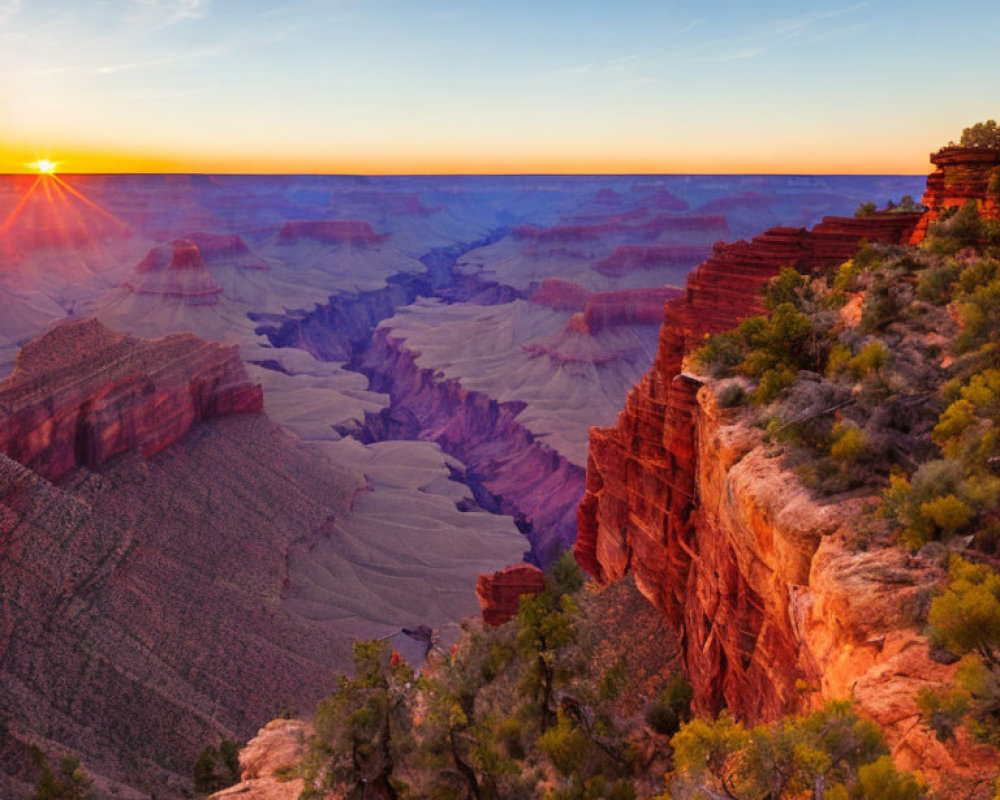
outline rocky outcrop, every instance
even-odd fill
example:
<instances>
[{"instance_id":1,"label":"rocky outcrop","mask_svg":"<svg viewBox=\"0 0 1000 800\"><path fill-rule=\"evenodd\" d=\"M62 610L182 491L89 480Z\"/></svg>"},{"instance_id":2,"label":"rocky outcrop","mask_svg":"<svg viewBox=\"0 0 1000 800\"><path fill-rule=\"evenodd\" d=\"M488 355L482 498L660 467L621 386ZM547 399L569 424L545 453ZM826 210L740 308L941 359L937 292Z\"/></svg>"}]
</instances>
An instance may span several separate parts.
<instances>
[{"instance_id":1,"label":"rocky outcrop","mask_svg":"<svg viewBox=\"0 0 1000 800\"><path fill-rule=\"evenodd\" d=\"M558 310L581 312L586 308L590 293L581 286L570 281L559 279L548 278L543 281L540 287L527 298L531 302Z\"/></svg>"},{"instance_id":2,"label":"rocky outcrop","mask_svg":"<svg viewBox=\"0 0 1000 800\"><path fill-rule=\"evenodd\" d=\"M235 348L207 342L191 334L177 334L149 341L114 332L92 318L63 324L23 348L12 374L0 384L0 451L47 478L56 479L76 466L99 467L116 455L135 448L148 459L182 437L195 422L227 414L260 412L263 406L262 388L249 380Z\"/></svg>"},{"instance_id":3,"label":"rocky outcrop","mask_svg":"<svg viewBox=\"0 0 1000 800\"><path fill-rule=\"evenodd\" d=\"M612 220L604 222L588 224L569 224L543 228L527 225L520 225L512 228L511 235L516 240L527 240L542 244L553 243L571 243L587 241L597 241L610 236L630 229L621 222Z\"/></svg>"},{"instance_id":4,"label":"rocky outcrop","mask_svg":"<svg viewBox=\"0 0 1000 800\"><path fill-rule=\"evenodd\" d=\"M545 585L545 577L543 571L532 565L525 564L510 567L491 574L482 574L477 577L476 593L482 608L482 616L485 623L494 626L503 624L513 618L517 613L521 596L537 594L543 590Z\"/></svg>"},{"instance_id":5,"label":"rocky outcrop","mask_svg":"<svg viewBox=\"0 0 1000 800\"><path fill-rule=\"evenodd\" d=\"M600 221L582 224L567 224L544 228L527 225L516 226L510 231L515 240L527 240L539 244L594 242L625 233L633 239L652 239L669 233L698 234L719 237L729 234L729 228L724 216L714 215L700 215L684 216L661 214L646 220L647 212L643 209L637 209L633 212L606 218Z\"/></svg>"},{"instance_id":6,"label":"rocky outcrop","mask_svg":"<svg viewBox=\"0 0 1000 800\"><path fill-rule=\"evenodd\" d=\"M189 240L178 239L169 244L152 249L137 267L133 278L123 284L138 294L182 299L188 305L207 305L217 303L219 294L223 293L223 287L216 281L208 270L198 246Z\"/></svg>"},{"instance_id":7,"label":"rocky outcrop","mask_svg":"<svg viewBox=\"0 0 1000 800\"><path fill-rule=\"evenodd\" d=\"M252 252L241 236L235 234L229 235L197 232L186 236L198 249L205 260L209 263L219 263L233 266L240 269L256 269L265 270L270 267L264 259Z\"/></svg>"},{"instance_id":8,"label":"rocky outcrop","mask_svg":"<svg viewBox=\"0 0 1000 800\"><path fill-rule=\"evenodd\" d=\"M579 509L579 531L574 553L582 566L602 581L613 581L633 572L640 588L676 624L684 626L686 652L700 708L716 708L724 701L749 718L762 718L790 704L788 680L757 680L753 692L744 692L753 664L722 647L717 630L739 632L747 638L740 648L755 652L762 625L768 647L760 649L761 665L790 652L786 637L775 635L788 625L773 623L755 589L726 596L732 612L716 623L717 605L708 597L699 604L695 579L700 565L714 564L718 568L717 586L740 585L735 558L723 555L730 545L698 512L702 505L698 450L698 379L683 372L683 357L708 334L730 329L742 318L763 311L760 287L786 265L804 271L837 264L853 255L862 239L895 243L907 241L917 220L916 215L884 215L868 219L829 218L812 230L776 228L747 242L716 246L712 257L689 276L684 296L667 304L655 363L627 399L616 428L592 429L586 493ZM702 550L714 541L716 553ZM696 619L699 608L708 618Z\"/></svg>"},{"instance_id":9,"label":"rocky outcrop","mask_svg":"<svg viewBox=\"0 0 1000 800\"><path fill-rule=\"evenodd\" d=\"M578 562L605 583L633 573L639 588L682 632L686 665L699 710L712 712L724 706L748 722L765 721L829 698L854 696L863 712L882 724L900 765L925 770L944 797L957 786L982 788L995 764L975 747L945 748L920 722L915 700L920 688L946 679L955 668L934 662L912 621L921 591L941 578L939 566L881 545L858 552L855 525L863 500L820 506L762 445L759 431L716 407L713 393L697 376L684 372L684 359L707 335L731 329L744 317L763 312L761 286L786 265L807 273L836 265L853 256L861 241L904 244L926 220L915 214L881 214L867 219L827 218L813 229L775 228L749 242L715 246L712 257L689 276L684 297L668 304L655 364L629 396L616 428L592 429L586 494L579 510Z\"/></svg>"},{"instance_id":10,"label":"rocky outcrop","mask_svg":"<svg viewBox=\"0 0 1000 800\"><path fill-rule=\"evenodd\" d=\"M947 209L961 206L970 200L975 201L985 219L1000 220L1000 178L1000 150L995 149L948 146L929 157L937 169L928 178L926 191L922 201L929 210L920 222L913 237L913 243L918 243L925 238L930 225L937 221Z\"/></svg>"},{"instance_id":11,"label":"rocky outcrop","mask_svg":"<svg viewBox=\"0 0 1000 800\"><path fill-rule=\"evenodd\" d=\"M662 321L664 304L683 295L683 290L675 287L661 287L603 292L592 295L588 300L584 313L584 319L588 330L593 333L612 327L622 326L658 324Z\"/></svg>"},{"instance_id":12,"label":"rocky outcrop","mask_svg":"<svg viewBox=\"0 0 1000 800\"><path fill-rule=\"evenodd\" d=\"M362 440L367 442L397 439L422 439L437 442L446 453L462 461L468 468L467 479L481 507L512 515L531 543L530 560L544 567L573 542L576 534L576 502L583 489L584 471L539 439L515 419L523 409L523 403L499 402L480 392L465 389L457 379L444 380L433 370L417 366L417 355L399 345L389 328L378 328L369 347L361 355L357 368L370 378L370 390L388 393L392 399L390 408L377 414L367 413Z\"/></svg>"},{"instance_id":13,"label":"rocky outcrop","mask_svg":"<svg viewBox=\"0 0 1000 800\"><path fill-rule=\"evenodd\" d=\"M725 216L712 214L708 215L675 215L661 214L636 227L656 235L673 234L683 233L714 237L719 239L730 235L730 229Z\"/></svg>"},{"instance_id":14,"label":"rocky outcrop","mask_svg":"<svg viewBox=\"0 0 1000 800\"><path fill-rule=\"evenodd\" d=\"M211 800L297 800L304 787L304 780L287 774L289 770L300 764L305 756L307 739L313 733L310 727L299 719L275 719L259 730L256 736L240 751L239 760L241 771L240 783L211 795Z\"/></svg>"},{"instance_id":15,"label":"rocky outcrop","mask_svg":"<svg viewBox=\"0 0 1000 800\"><path fill-rule=\"evenodd\" d=\"M610 256L597 262L594 266L595 270L605 275L616 276L664 268L691 267L699 263L709 256L711 251L709 247L693 245L637 245L628 245L617 248Z\"/></svg>"},{"instance_id":16,"label":"rocky outcrop","mask_svg":"<svg viewBox=\"0 0 1000 800\"><path fill-rule=\"evenodd\" d=\"M355 220L308 220L286 222L279 231L278 242L289 243L301 238L308 238L328 244L372 245L385 241L388 235L376 235L368 222Z\"/></svg>"},{"instance_id":17,"label":"rocky outcrop","mask_svg":"<svg viewBox=\"0 0 1000 800\"><path fill-rule=\"evenodd\" d=\"M644 206L655 210L679 213L689 210L689 203L668 190L660 189L642 196L641 201Z\"/></svg>"}]
</instances>

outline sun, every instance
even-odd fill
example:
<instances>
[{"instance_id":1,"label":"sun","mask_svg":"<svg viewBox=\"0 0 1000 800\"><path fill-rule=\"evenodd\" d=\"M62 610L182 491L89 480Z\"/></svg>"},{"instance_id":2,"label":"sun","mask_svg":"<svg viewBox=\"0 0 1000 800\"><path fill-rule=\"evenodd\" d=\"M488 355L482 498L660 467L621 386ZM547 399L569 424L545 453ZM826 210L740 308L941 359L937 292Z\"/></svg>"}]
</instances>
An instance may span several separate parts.
<instances>
[{"instance_id":1,"label":"sun","mask_svg":"<svg viewBox=\"0 0 1000 800\"><path fill-rule=\"evenodd\" d=\"M51 175L55 173L58 163L45 158L26 164L27 167L43 175Z\"/></svg>"}]
</instances>

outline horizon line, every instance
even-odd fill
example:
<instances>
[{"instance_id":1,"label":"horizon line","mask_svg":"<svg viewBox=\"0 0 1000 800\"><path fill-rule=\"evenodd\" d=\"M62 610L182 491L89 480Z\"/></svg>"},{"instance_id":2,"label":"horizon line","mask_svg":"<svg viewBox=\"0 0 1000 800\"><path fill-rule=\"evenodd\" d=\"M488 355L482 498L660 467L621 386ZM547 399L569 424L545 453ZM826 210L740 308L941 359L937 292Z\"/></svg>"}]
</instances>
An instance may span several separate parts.
<instances>
[{"instance_id":1,"label":"horizon line","mask_svg":"<svg viewBox=\"0 0 1000 800\"><path fill-rule=\"evenodd\" d=\"M927 172L715 172L530 172L374 172L245 172L239 171L227 172L167 170L163 171L75 171L58 171L55 175L73 177L117 177L164 176L168 175L218 177L342 177L365 178L383 177L406 178L449 177L676 177L703 176L740 177L927 177ZM35 171L0 172L0 178L21 177L36 177L45 174Z\"/></svg>"}]
</instances>

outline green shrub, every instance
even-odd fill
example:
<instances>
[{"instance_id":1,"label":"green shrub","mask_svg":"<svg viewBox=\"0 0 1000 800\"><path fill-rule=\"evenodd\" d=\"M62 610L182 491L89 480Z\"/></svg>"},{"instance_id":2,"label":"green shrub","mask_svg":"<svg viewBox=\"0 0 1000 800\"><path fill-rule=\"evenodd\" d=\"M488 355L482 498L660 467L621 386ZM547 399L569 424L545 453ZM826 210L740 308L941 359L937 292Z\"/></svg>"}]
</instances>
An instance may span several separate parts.
<instances>
[{"instance_id":1,"label":"green shrub","mask_svg":"<svg viewBox=\"0 0 1000 800\"><path fill-rule=\"evenodd\" d=\"M869 202L862 203L855 212L854 216L857 218L863 218L873 216L877 213L877 204L872 201L867 201Z\"/></svg>"},{"instance_id":2,"label":"green shrub","mask_svg":"<svg viewBox=\"0 0 1000 800\"><path fill-rule=\"evenodd\" d=\"M871 764L860 767L858 771L858 778L863 797L869 800L918 800L925 795L927 787L923 780L916 775L898 770L890 756L886 755Z\"/></svg>"},{"instance_id":3,"label":"green shrub","mask_svg":"<svg viewBox=\"0 0 1000 800\"><path fill-rule=\"evenodd\" d=\"M557 724L541 735L536 742L538 748L562 775L569 776L580 771L586 760L590 744L585 733L573 725L568 717L560 716Z\"/></svg>"},{"instance_id":4,"label":"green shrub","mask_svg":"<svg viewBox=\"0 0 1000 800\"><path fill-rule=\"evenodd\" d=\"M928 232L933 251L946 254L955 252L960 249L967 247L976 247L984 237L984 230L977 202L969 199L958 211L947 217L943 216L934 224L930 228Z\"/></svg>"},{"instance_id":5,"label":"green shrub","mask_svg":"<svg viewBox=\"0 0 1000 800\"><path fill-rule=\"evenodd\" d=\"M917 288L917 297L923 301L939 305L946 304L951 298L954 285L958 275L958 268L952 263L924 270L920 276Z\"/></svg>"},{"instance_id":6,"label":"green shrub","mask_svg":"<svg viewBox=\"0 0 1000 800\"><path fill-rule=\"evenodd\" d=\"M722 386L717 395L717 403L720 408L729 408L742 405L746 398L746 393L742 385L737 382L731 382Z\"/></svg>"},{"instance_id":7,"label":"green shrub","mask_svg":"<svg viewBox=\"0 0 1000 800\"><path fill-rule=\"evenodd\" d=\"M650 704L646 711L645 720L653 730L662 735L673 735L679 728L680 724L691 718L691 703L693 699L693 689L682 673L676 673L670 680L658 698Z\"/></svg>"},{"instance_id":8,"label":"green shrub","mask_svg":"<svg viewBox=\"0 0 1000 800\"><path fill-rule=\"evenodd\" d=\"M870 447L867 437L856 425L848 423L838 423L833 430L833 442L830 449L830 456L841 463L852 464L865 460L870 455Z\"/></svg>"},{"instance_id":9,"label":"green shrub","mask_svg":"<svg viewBox=\"0 0 1000 800\"><path fill-rule=\"evenodd\" d=\"M994 149L1000 148L1000 131L995 120L989 119L984 122L977 123L963 130L960 141L961 145L967 147L978 147Z\"/></svg>"},{"instance_id":10,"label":"green shrub","mask_svg":"<svg viewBox=\"0 0 1000 800\"><path fill-rule=\"evenodd\" d=\"M953 555L949 563L949 583L946 589L932 601L928 617L931 628L931 639L956 655L963 657L952 686L925 690L917 699L926 721L941 739L949 738L957 725L964 720L976 740L1000 745L1000 623L1000 575L987 565L975 564Z\"/></svg>"},{"instance_id":11,"label":"green shrub","mask_svg":"<svg viewBox=\"0 0 1000 800\"><path fill-rule=\"evenodd\" d=\"M765 405L776 399L782 392L793 384L796 374L791 369L773 369L764 372L759 381L757 389L752 393L751 398L756 405Z\"/></svg>"},{"instance_id":12,"label":"green shrub","mask_svg":"<svg viewBox=\"0 0 1000 800\"><path fill-rule=\"evenodd\" d=\"M730 374L735 367L741 363L744 358L744 350L742 342L733 333L729 332L712 336L706 336L704 343L693 352L692 356L695 363L702 369L714 377L723 377Z\"/></svg>"},{"instance_id":13,"label":"green shrub","mask_svg":"<svg viewBox=\"0 0 1000 800\"><path fill-rule=\"evenodd\" d=\"M847 363L848 368L855 379L860 379L881 371L888 361L889 357L889 350L880 340L874 339L867 344L854 356Z\"/></svg>"},{"instance_id":14,"label":"green shrub","mask_svg":"<svg viewBox=\"0 0 1000 800\"><path fill-rule=\"evenodd\" d=\"M806 276L791 267L785 267L780 270L779 274L770 280L765 286L763 291L765 300L765 307L772 310L785 303L789 303L798 309L802 308L805 293L808 283Z\"/></svg>"},{"instance_id":15,"label":"green shrub","mask_svg":"<svg viewBox=\"0 0 1000 800\"><path fill-rule=\"evenodd\" d=\"M41 773L31 800L94 800L93 782L81 766L79 759L71 757L61 759L55 772L51 769L43 752L33 747L32 755Z\"/></svg>"},{"instance_id":16,"label":"green shrub","mask_svg":"<svg viewBox=\"0 0 1000 800\"><path fill-rule=\"evenodd\" d=\"M240 768L238 760L239 746L235 741L223 740L218 748L211 746L206 747L200 754L193 767L193 774L195 786L200 792L212 793L240 782Z\"/></svg>"},{"instance_id":17,"label":"green shrub","mask_svg":"<svg viewBox=\"0 0 1000 800\"><path fill-rule=\"evenodd\" d=\"M990 178L988 188L988 193L995 195L1000 195L1000 169L992 171Z\"/></svg>"},{"instance_id":18,"label":"green shrub","mask_svg":"<svg viewBox=\"0 0 1000 800\"><path fill-rule=\"evenodd\" d=\"M684 797L733 797L784 800L813 797L816 785L824 787L824 797L845 800L852 797L885 800L913 800L922 796L925 787L914 776L897 771L888 757L888 749L877 725L858 716L848 702L833 702L811 714L785 718L774 724L747 729L723 715L714 722L697 719L684 726L673 738L676 771L671 778L671 793L676 786Z\"/></svg>"},{"instance_id":19,"label":"green shrub","mask_svg":"<svg viewBox=\"0 0 1000 800\"><path fill-rule=\"evenodd\" d=\"M928 520L944 534L951 535L965 528L975 516L975 512L965 503L952 493L925 503L921 504L920 510L921 516Z\"/></svg>"}]
</instances>

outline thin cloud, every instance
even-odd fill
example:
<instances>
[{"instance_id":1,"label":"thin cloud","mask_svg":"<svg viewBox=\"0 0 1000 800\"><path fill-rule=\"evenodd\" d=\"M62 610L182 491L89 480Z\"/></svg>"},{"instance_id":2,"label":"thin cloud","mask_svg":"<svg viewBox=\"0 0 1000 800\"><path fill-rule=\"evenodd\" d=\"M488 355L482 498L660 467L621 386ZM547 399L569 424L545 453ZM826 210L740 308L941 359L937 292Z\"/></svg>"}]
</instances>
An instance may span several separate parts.
<instances>
[{"instance_id":1,"label":"thin cloud","mask_svg":"<svg viewBox=\"0 0 1000 800\"><path fill-rule=\"evenodd\" d=\"M211 48L149 60L103 64L83 64L56 66L16 72L12 74L24 77L41 77L62 74L71 74L113 75L120 73L163 69L222 56L230 49L229 45L223 44Z\"/></svg>"},{"instance_id":2,"label":"thin cloud","mask_svg":"<svg viewBox=\"0 0 1000 800\"><path fill-rule=\"evenodd\" d=\"M669 52L669 48L658 47L615 57L611 59L559 69L549 74L548 78L575 79L589 79L612 76L629 77L639 83L652 82L652 78L638 72L637 67L641 61ZM702 24L703 20L692 20L672 33L671 38L676 38L684 35Z\"/></svg>"},{"instance_id":3,"label":"thin cloud","mask_svg":"<svg viewBox=\"0 0 1000 800\"><path fill-rule=\"evenodd\" d=\"M20 10L22 4L20 0L0 0L0 25L3 25L16 15Z\"/></svg>"},{"instance_id":4,"label":"thin cloud","mask_svg":"<svg viewBox=\"0 0 1000 800\"><path fill-rule=\"evenodd\" d=\"M733 37L718 40L695 52L679 54L677 59L689 64L714 63L723 63L751 59L765 54L785 43L801 38L811 30L816 24L849 14L869 6L870 2L866 1L836 9L774 20L765 24L747 36ZM826 34L822 32L815 37L821 37Z\"/></svg>"},{"instance_id":5,"label":"thin cloud","mask_svg":"<svg viewBox=\"0 0 1000 800\"><path fill-rule=\"evenodd\" d=\"M208 14L212 0L131 0L133 3L153 11L162 18L154 25L154 29L160 29L168 27L187 21L202 19Z\"/></svg>"}]
</instances>

